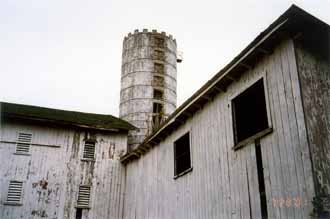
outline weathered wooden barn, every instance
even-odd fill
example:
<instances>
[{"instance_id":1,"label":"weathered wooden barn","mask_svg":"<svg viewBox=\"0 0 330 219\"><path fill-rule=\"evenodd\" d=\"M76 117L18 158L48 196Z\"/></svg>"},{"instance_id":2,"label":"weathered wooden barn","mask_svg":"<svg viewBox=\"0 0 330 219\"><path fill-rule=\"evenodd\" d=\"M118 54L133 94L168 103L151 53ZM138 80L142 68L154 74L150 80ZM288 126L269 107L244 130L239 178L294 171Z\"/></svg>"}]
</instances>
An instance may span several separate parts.
<instances>
[{"instance_id":1,"label":"weathered wooden barn","mask_svg":"<svg viewBox=\"0 0 330 219\"><path fill-rule=\"evenodd\" d=\"M0 218L49 218L53 219L122 218L132 219L205 218L241 219L246 218L330 218L330 26L295 6L292 6L253 41L244 50L171 114L169 114L176 102L176 72L175 55L176 43L170 36L143 31L124 39L127 45L125 53L122 74L121 117L144 131L139 130L123 120L107 115L89 114L7 103L1 103L0 138ZM129 147L127 141L129 132L133 143L134 147ZM142 118L149 120L144 123Z\"/></svg>"},{"instance_id":2,"label":"weathered wooden barn","mask_svg":"<svg viewBox=\"0 0 330 219\"><path fill-rule=\"evenodd\" d=\"M253 41L231 62L177 109L157 130L146 138L138 147L121 158L122 162L126 164L126 188L124 204L124 218L287 218L309 218L314 215L330 218L330 84L330 30L329 26L311 15L293 5Z\"/></svg>"},{"instance_id":3,"label":"weathered wooden barn","mask_svg":"<svg viewBox=\"0 0 330 219\"><path fill-rule=\"evenodd\" d=\"M1 102L0 107L1 111L0 144L0 158L1 162L0 169L0 219L7 219L48 218L52 219L71 218L121 218L124 194L125 170L119 160L119 156L127 151L127 131L135 128L124 121L108 115L91 114L51 109L32 106L14 104Z\"/></svg>"}]
</instances>

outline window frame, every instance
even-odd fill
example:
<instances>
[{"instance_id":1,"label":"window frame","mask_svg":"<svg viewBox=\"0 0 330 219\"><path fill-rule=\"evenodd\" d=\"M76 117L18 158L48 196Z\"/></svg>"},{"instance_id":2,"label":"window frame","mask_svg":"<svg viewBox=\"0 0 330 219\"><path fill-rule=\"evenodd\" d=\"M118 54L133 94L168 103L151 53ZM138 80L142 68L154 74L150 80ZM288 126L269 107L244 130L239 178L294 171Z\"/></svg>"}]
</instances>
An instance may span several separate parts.
<instances>
[{"instance_id":1,"label":"window frame","mask_svg":"<svg viewBox=\"0 0 330 219\"><path fill-rule=\"evenodd\" d=\"M182 135L173 142L173 153L174 163L173 161L174 167L174 177L172 178L176 179L192 171L193 169L192 155L191 146L191 131L189 130ZM180 157L184 156L187 152L178 156L176 154L176 147L177 147L176 143L184 137L186 137L184 136L188 135L188 137L189 145L188 143L189 155L190 167L184 170L179 173L177 173L177 158Z\"/></svg>"},{"instance_id":2,"label":"window frame","mask_svg":"<svg viewBox=\"0 0 330 219\"><path fill-rule=\"evenodd\" d=\"M246 82L241 88L242 89L237 89L236 92L235 92L231 94L229 99L230 103L227 105L230 106L230 114L232 118L231 120L232 124L233 136L233 145L232 150L237 150L252 142L253 142L257 139L259 139L273 132L273 126L271 114L271 110L269 100L269 96L268 89L269 87L267 83L267 72L265 71L260 75ZM235 116L233 100L241 94L248 90L250 88L258 82L259 80L263 80L263 84L265 100L265 104L268 127L256 133L251 136L244 139L238 142L237 143L235 139L236 137Z\"/></svg>"}]
</instances>

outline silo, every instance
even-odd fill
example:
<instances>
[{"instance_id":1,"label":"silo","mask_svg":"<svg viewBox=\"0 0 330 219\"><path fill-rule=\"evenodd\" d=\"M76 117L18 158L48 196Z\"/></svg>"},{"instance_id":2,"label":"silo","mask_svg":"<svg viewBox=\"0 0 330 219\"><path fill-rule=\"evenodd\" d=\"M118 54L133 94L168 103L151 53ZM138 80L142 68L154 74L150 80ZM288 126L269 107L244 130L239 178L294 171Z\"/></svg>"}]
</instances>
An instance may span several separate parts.
<instances>
[{"instance_id":1,"label":"silo","mask_svg":"<svg viewBox=\"0 0 330 219\"><path fill-rule=\"evenodd\" d=\"M176 76L177 72L176 65L177 59L176 52L177 50L176 41L171 35L167 35L165 32L158 33L155 29L150 32L146 29L142 31L135 30L134 34L130 32L123 42L121 82L120 105L120 117L138 127L140 129L129 132L128 142L130 149L134 149L138 145L144 140L146 136L156 129L176 108Z\"/></svg>"}]
</instances>

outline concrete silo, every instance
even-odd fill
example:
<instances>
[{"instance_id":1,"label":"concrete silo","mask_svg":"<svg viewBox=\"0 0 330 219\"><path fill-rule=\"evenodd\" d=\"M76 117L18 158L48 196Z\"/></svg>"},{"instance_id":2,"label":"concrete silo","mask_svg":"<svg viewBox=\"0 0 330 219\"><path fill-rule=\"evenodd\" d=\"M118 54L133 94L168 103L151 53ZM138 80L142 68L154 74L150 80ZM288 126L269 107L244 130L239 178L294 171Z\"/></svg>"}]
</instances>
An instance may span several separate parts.
<instances>
[{"instance_id":1,"label":"concrete silo","mask_svg":"<svg viewBox=\"0 0 330 219\"><path fill-rule=\"evenodd\" d=\"M141 33L137 29L133 34L129 33L125 38L123 43L122 62L121 84L120 103L120 117L136 126L140 130L130 131L129 136L128 143L132 149L143 141L145 137L158 127L176 108L176 102L177 98L176 91L176 82L177 68L176 70L177 57L176 53L177 49L176 42L171 35L167 35L165 32L158 33L155 29L151 33L145 28Z\"/></svg>"}]
</instances>

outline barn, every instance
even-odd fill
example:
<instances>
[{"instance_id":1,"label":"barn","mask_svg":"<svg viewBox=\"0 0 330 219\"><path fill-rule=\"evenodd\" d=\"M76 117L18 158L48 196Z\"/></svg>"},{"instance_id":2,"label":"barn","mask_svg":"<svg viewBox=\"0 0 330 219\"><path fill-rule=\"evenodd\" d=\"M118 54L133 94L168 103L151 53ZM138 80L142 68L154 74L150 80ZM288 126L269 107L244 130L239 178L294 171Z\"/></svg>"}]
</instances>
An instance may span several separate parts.
<instances>
[{"instance_id":1,"label":"barn","mask_svg":"<svg viewBox=\"0 0 330 219\"><path fill-rule=\"evenodd\" d=\"M122 162L126 164L126 194L124 203L124 218L308 218L314 214L323 214L329 217L330 171L330 72L329 46L330 32L329 26L293 5L253 41L231 62L177 109L161 126L146 138L144 142L121 158Z\"/></svg>"},{"instance_id":2,"label":"barn","mask_svg":"<svg viewBox=\"0 0 330 219\"><path fill-rule=\"evenodd\" d=\"M250 43L247 47L180 106L176 108L176 63L178 59L176 53L176 41L165 33L138 31L124 38L120 118L107 115L84 113L2 102L1 106L0 135L0 218L49 218L56 219L121 218L134 219L157 218L221 218L226 219L251 218L330 218L330 26L293 5Z\"/></svg>"}]
</instances>

